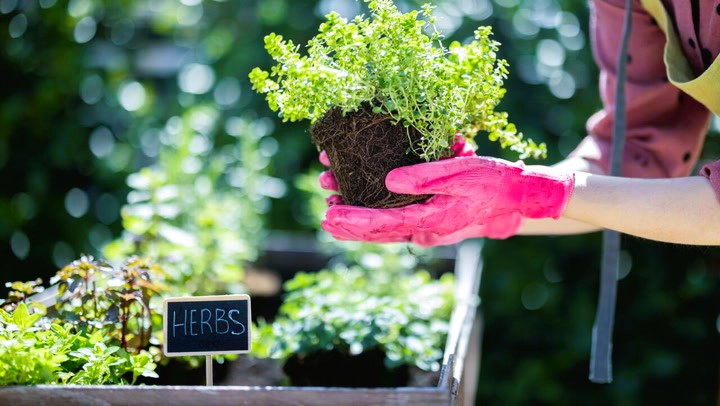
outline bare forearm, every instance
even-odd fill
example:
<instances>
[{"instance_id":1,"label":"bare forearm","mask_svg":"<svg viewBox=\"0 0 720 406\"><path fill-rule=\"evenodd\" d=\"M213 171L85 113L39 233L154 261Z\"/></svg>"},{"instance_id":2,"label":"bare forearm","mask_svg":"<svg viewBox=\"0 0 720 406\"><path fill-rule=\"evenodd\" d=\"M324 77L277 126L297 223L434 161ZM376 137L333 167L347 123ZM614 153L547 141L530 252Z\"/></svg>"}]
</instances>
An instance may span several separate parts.
<instances>
[{"instance_id":1,"label":"bare forearm","mask_svg":"<svg viewBox=\"0 0 720 406\"><path fill-rule=\"evenodd\" d=\"M623 178L577 173L574 191L563 217L599 227L612 229L640 237L667 242L697 245L720 245L720 205L709 182L701 177L692 177L672 179L643 179Z\"/></svg>"},{"instance_id":2,"label":"bare forearm","mask_svg":"<svg viewBox=\"0 0 720 406\"><path fill-rule=\"evenodd\" d=\"M598 226L567 218L561 218L556 220L547 218L549 219L523 219L523 223L518 231L518 235L560 235L581 234L602 230Z\"/></svg>"}]
</instances>

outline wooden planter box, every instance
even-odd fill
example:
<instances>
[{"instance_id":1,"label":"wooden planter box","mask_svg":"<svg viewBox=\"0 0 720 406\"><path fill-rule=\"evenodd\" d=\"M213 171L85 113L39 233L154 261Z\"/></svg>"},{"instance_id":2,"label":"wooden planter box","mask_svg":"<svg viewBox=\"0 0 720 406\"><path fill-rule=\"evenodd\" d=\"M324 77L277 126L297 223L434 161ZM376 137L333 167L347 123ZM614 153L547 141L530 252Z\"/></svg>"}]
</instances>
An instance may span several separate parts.
<instances>
[{"instance_id":1,"label":"wooden planter box","mask_svg":"<svg viewBox=\"0 0 720 406\"><path fill-rule=\"evenodd\" d=\"M89 386L60 385L12 386L0 388L0 405L39 405L56 404L64 406L75 405L182 405L186 404L201 405L343 405L347 404L358 405L398 404L407 405L473 405L480 364L480 353L482 330L482 319L477 309L480 302L478 294L482 269L480 241L469 241L458 245L455 257L454 270L456 277L456 303L451 317L449 335L445 347L443 364L437 385L424 387L372 388L250 386Z\"/></svg>"}]
</instances>

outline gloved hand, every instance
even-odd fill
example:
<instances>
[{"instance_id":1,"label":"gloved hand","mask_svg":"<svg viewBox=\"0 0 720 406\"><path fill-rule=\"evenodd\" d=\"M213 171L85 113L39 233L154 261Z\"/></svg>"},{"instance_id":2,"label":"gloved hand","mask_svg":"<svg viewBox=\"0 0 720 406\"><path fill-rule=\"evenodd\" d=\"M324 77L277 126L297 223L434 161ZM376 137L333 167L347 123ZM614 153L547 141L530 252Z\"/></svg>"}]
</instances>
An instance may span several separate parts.
<instances>
[{"instance_id":1,"label":"gloved hand","mask_svg":"<svg viewBox=\"0 0 720 406\"><path fill-rule=\"evenodd\" d=\"M471 145L467 144L466 139L461 133L455 133L455 142L450 146L452 153L451 157L470 156L476 156ZM328 169L320 174L318 179L321 187L335 192L339 192L338 184L331 169ZM339 204L344 204L341 196L337 194L332 194L326 200L328 206ZM321 151L319 158L320 162L327 167L330 168L331 164L325 151ZM444 160L448 158L440 158Z\"/></svg>"},{"instance_id":2,"label":"gloved hand","mask_svg":"<svg viewBox=\"0 0 720 406\"><path fill-rule=\"evenodd\" d=\"M557 174L545 167L526 168L521 162L513 163L499 159L473 156L456 158L398 168L390 172L386 178L386 185L392 192L412 194L435 194L428 201L399 208L385 209L373 209L335 204L328 209L322 227L338 239L383 242L409 241L425 246L451 244L467 238L485 236L492 238L506 238L516 233L523 218L559 218L568 203L574 186L574 176L570 174Z\"/></svg>"}]
</instances>

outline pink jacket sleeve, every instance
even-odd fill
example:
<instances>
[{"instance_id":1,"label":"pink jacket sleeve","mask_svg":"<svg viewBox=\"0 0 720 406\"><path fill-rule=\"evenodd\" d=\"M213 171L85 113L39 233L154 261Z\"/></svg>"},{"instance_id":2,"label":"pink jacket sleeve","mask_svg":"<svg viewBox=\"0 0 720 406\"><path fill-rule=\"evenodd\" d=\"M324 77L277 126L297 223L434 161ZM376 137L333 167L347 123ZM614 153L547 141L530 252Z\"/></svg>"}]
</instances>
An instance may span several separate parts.
<instances>
[{"instance_id":1,"label":"pink jacket sleeve","mask_svg":"<svg viewBox=\"0 0 720 406\"><path fill-rule=\"evenodd\" d=\"M720 161L705 165L701 169L700 174L705 177L709 180L712 186L719 201L720 201Z\"/></svg>"},{"instance_id":2,"label":"pink jacket sleeve","mask_svg":"<svg viewBox=\"0 0 720 406\"><path fill-rule=\"evenodd\" d=\"M663 60L664 34L651 17L643 8L639 1L633 3L632 30L627 58L626 102L627 106L627 129L623 160L623 175L631 177L660 178L687 176L697 161L709 122L710 112L703 105L685 94L668 82ZM593 40L593 54L600 69L600 92L603 109L590 117L587 123L588 135L571 154L597 163L607 173L609 165L614 114L617 59L623 28L624 0L592 0L591 33Z\"/></svg>"}]
</instances>

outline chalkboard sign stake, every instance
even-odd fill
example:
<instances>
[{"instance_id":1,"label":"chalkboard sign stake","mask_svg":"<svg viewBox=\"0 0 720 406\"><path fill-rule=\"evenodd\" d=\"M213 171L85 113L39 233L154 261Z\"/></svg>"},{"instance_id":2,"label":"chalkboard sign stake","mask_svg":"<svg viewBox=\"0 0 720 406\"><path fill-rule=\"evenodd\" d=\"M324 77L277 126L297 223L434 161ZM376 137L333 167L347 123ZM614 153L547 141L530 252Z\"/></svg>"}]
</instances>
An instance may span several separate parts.
<instances>
[{"instance_id":1,"label":"chalkboard sign stake","mask_svg":"<svg viewBox=\"0 0 720 406\"><path fill-rule=\"evenodd\" d=\"M207 355L206 358L206 386L213 386L213 360L212 355Z\"/></svg>"},{"instance_id":2,"label":"chalkboard sign stake","mask_svg":"<svg viewBox=\"0 0 720 406\"><path fill-rule=\"evenodd\" d=\"M206 386L213 386L213 355L220 354L238 354L250 352L251 346L251 315L250 296L243 294L237 295L225 295L167 298L164 302L164 315L163 324L164 342L163 351L166 357L201 355L206 357Z\"/></svg>"}]
</instances>

